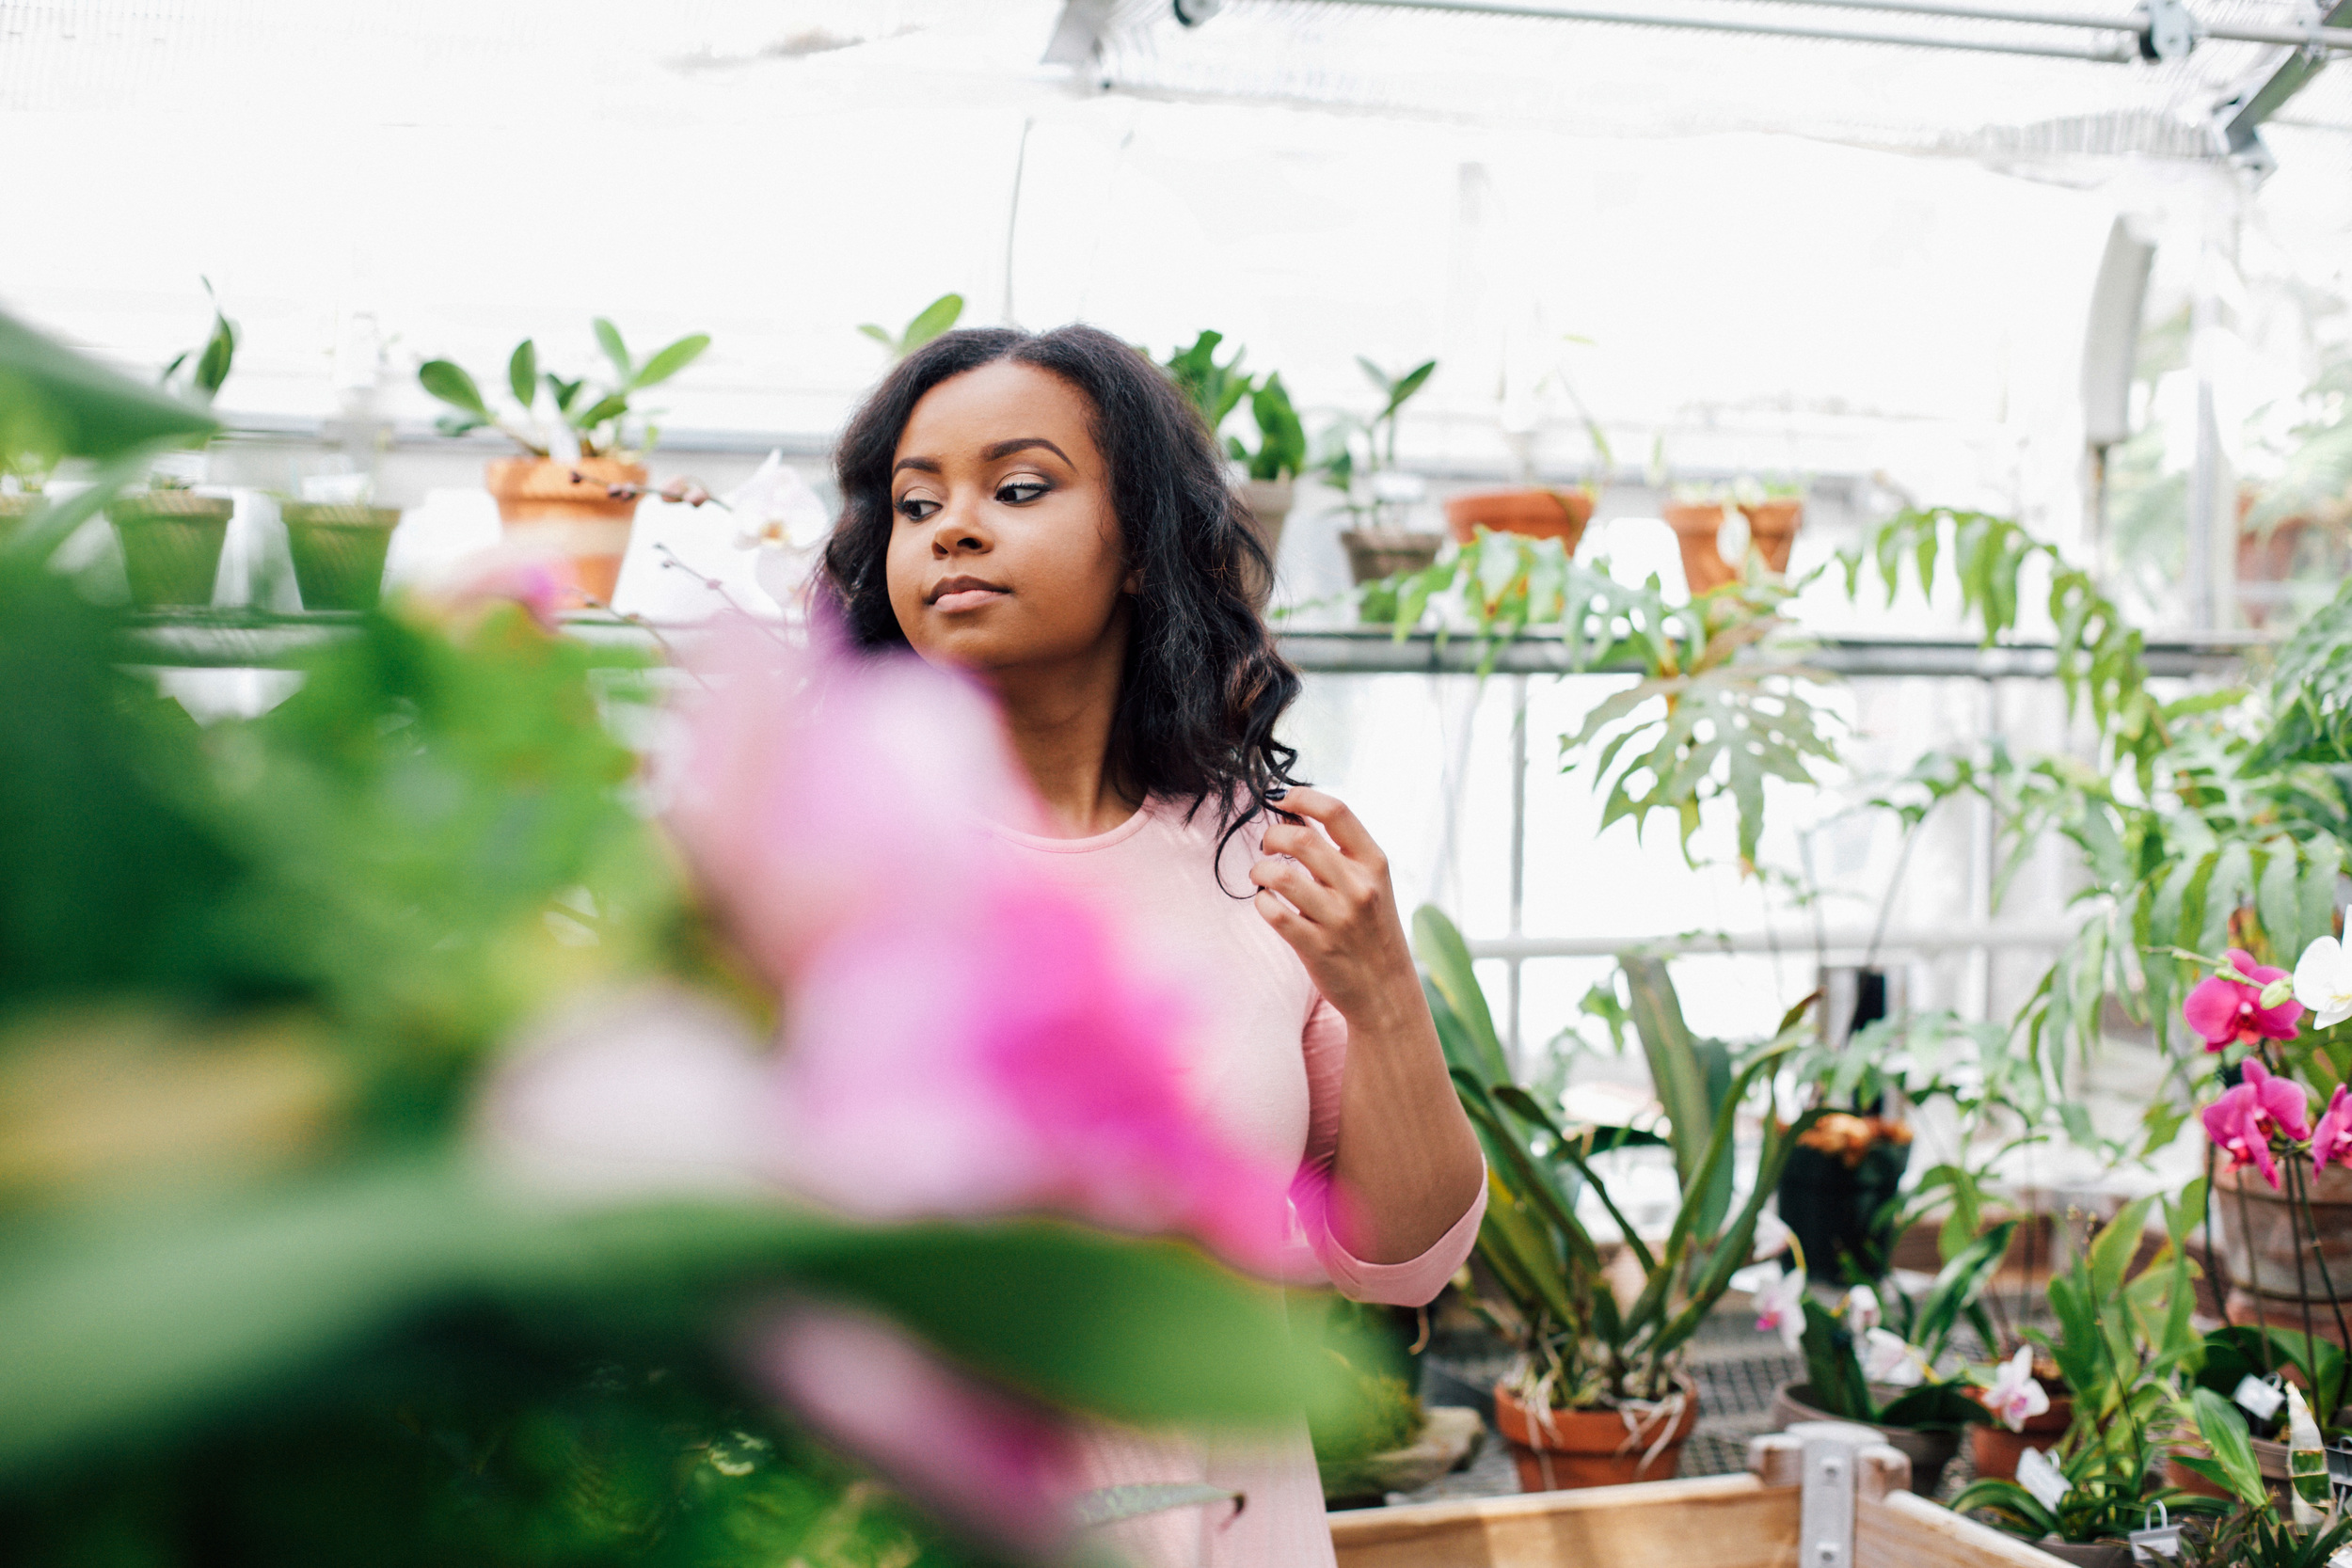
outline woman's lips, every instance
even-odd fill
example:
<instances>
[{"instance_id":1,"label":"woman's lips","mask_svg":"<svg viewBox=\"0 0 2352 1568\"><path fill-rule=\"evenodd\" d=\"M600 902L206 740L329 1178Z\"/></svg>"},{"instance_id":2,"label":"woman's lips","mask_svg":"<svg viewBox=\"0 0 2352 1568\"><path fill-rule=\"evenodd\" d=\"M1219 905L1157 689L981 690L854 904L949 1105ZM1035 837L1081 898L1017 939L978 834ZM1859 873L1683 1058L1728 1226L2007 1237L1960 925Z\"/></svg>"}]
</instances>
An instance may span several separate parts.
<instances>
[{"instance_id":1,"label":"woman's lips","mask_svg":"<svg viewBox=\"0 0 2352 1568\"><path fill-rule=\"evenodd\" d=\"M932 608L942 612L952 613L972 610L1008 596L1007 591L992 588L976 587L961 589L942 594L933 601Z\"/></svg>"}]
</instances>

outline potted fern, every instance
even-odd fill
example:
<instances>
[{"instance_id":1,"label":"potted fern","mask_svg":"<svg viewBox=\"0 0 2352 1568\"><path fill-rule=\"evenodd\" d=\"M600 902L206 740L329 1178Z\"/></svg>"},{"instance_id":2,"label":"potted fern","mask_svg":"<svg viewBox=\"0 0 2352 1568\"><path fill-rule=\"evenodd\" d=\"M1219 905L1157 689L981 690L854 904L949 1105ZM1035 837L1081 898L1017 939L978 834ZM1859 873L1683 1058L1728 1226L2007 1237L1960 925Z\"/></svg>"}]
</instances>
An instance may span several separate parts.
<instances>
[{"instance_id":1,"label":"potted fern","mask_svg":"<svg viewBox=\"0 0 2352 1568\"><path fill-rule=\"evenodd\" d=\"M442 434L455 437L482 428L497 429L522 449L523 455L491 461L485 468L485 485L496 501L507 539L569 562L571 592L591 603L609 604L626 554L635 513L649 475L644 459L657 442L658 431L631 404L636 395L675 376L700 356L711 341L706 333L684 336L641 360L633 356L613 323L597 317L592 326L613 372L608 378L566 378L540 366L534 341L525 338L510 355L505 383L515 405L512 413L493 412L473 376L450 359L429 359L418 370L421 386L453 410L436 422Z\"/></svg>"},{"instance_id":2,"label":"potted fern","mask_svg":"<svg viewBox=\"0 0 2352 1568\"><path fill-rule=\"evenodd\" d=\"M1416 951L1456 1090L1484 1144L1491 1184L1472 1269L1472 1305L1518 1354L1495 1389L1497 1428L1511 1445L1524 1491L1671 1478L1698 1416L1698 1393L1686 1367L1691 1340L1750 1257L1760 1212L1796 1140L1820 1114L1809 1111L1788 1127L1766 1117L1757 1171L1744 1201L1734 1206L1733 1133L1739 1107L1798 1041L1809 1001L1784 1019L1777 1036L1735 1074L1724 1043L1692 1039L1662 961L1629 954L1621 960L1632 997L1631 1012L1670 1123L1667 1136L1631 1127L1573 1127L1513 1079L1459 931L1435 908L1415 915ZM1680 1197L1667 1235L1655 1244L1628 1221L1593 1161L1606 1152L1645 1145L1670 1150ZM1620 1233L1614 1244L1594 1234L1579 1212L1584 1191Z\"/></svg>"}]
</instances>

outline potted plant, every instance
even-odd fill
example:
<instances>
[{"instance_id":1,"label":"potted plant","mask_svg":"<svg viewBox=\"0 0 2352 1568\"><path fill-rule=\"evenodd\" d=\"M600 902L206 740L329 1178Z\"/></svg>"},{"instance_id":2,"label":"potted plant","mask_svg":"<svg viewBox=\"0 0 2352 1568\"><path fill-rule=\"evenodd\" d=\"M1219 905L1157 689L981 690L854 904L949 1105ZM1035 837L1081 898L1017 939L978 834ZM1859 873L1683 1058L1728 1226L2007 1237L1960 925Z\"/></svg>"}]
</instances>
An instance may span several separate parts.
<instances>
[{"instance_id":1,"label":"potted plant","mask_svg":"<svg viewBox=\"0 0 2352 1568\"><path fill-rule=\"evenodd\" d=\"M1671 1127L1667 1137L1631 1127L1568 1127L1512 1077L1460 933L1433 907L1415 915L1416 951L1457 1091L1486 1149L1491 1185L1472 1270L1472 1304L1518 1354L1495 1388L1496 1424L1511 1447L1525 1491L1671 1478L1698 1416L1698 1394L1686 1367L1688 1344L1751 1255L1760 1212L1788 1151L1813 1114L1786 1128L1767 1117L1757 1172L1744 1201L1734 1204L1733 1127L1742 1101L1797 1039L1806 1004L1784 1021L1777 1047L1760 1051L1735 1075L1723 1044L1692 1039L1662 962L1629 954L1621 960L1636 1000L1633 1010ZM1612 1150L1645 1145L1669 1150L1680 1196L1668 1233L1655 1244L1624 1217L1594 1159ZM1578 1213L1582 1193L1615 1225L1620 1240L1606 1249Z\"/></svg>"},{"instance_id":2,"label":"potted plant","mask_svg":"<svg viewBox=\"0 0 2352 1568\"><path fill-rule=\"evenodd\" d=\"M1254 451L1238 436L1223 436L1223 449L1240 469L1234 487L1264 539L1270 562L1278 551L1282 529L1295 499L1295 480L1307 463L1307 442L1303 428L1279 372L1270 372L1262 380L1241 372L1246 351L1237 347L1230 359L1220 365L1214 356L1225 338L1217 332L1204 329L1190 346L1176 352L1161 364L1200 413L1214 444L1230 418L1246 401L1260 439Z\"/></svg>"},{"instance_id":3,"label":"potted plant","mask_svg":"<svg viewBox=\"0 0 2352 1568\"><path fill-rule=\"evenodd\" d=\"M1675 485L1661 510L1662 518L1675 532L1690 594L1694 597L1735 581L1740 575L1720 553L1718 539L1726 511L1725 499L1718 487L1700 485Z\"/></svg>"},{"instance_id":4,"label":"potted plant","mask_svg":"<svg viewBox=\"0 0 2352 1568\"><path fill-rule=\"evenodd\" d=\"M1426 492L1419 478L1395 469L1398 418L1406 403L1423 388L1438 366L1433 358L1393 376L1362 356L1357 361L1383 399L1381 409L1366 421L1344 416L1321 433L1321 456L1312 467L1321 479L1344 497L1343 507L1355 524L1340 535L1349 557L1353 580L1359 585L1429 567L1444 543L1444 535L1406 527L1409 510Z\"/></svg>"},{"instance_id":5,"label":"potted plant","mask_svg":"<svg viewBox=\"0 0 2352 1568\"><path fill-rule=\"evenodd\" d=\"M366 475L327 475L304 481L304 498L279 497L277 507L286 533L298 594L305 611L353 611L372 610L379 603L390 535L401 520L401 510L372 504L370 481Z\"/></svg>"},{"instance_id":6,"label":"potted plant","mask_svg":"<svg viewBox=\"0 0 2352 1568\"><path fill-rule=\"evenodd\" d=\"M196 487L204 467L199 451L159 458L145 488L116 496L106 501L105 514L119 540L133 603L145 610L199 608L211 605L234 503L230 496L200 493ZM208 409L230 372L239 339L238 325L225 316L215 298L212 328L202 347L175 356L157 379L164 388ZM208 279L205 284L208 300L214 298Z\"/></svg>"},{"instance_id":7,"label":"potted plant","mask_svg":"<svg viewBox=\"0 0 2352 1568\"><path fill-rule=\"evenodd\" d=\"M568 562L569 592L593 604L609 604L627 550L634 515L649 473L643 461L659 433L630 407L632 397L683 371L709 346L707 334L691 334L637 361L612 322L597 317L593 329L614 372L608 380L568 379L540 369L533 340L521 341L509 357L506 384L516 408L509 418L492 413L472 375L449 359L428 360L418 371L421 385L454 411L436 422L442 434L454 436L485 427L498 429L523 449L524 456L492 460L485 468L485 485L496 501L508 541Z\"/></svg>"},{"instance_id":8,"label":"potted plant","mask_svg":"<svg viewBox=\"0 0 2352 1568\"><path fill-rule=\"evenodd\" d=\"M1310 1413L1309 1427L1327 1508L1384 1505L1390 1493L1413 1491L1470 1462L1484 1438L1485 1425L1477 1410L1457 1406L1426 1406L1412 1389L1410 1354L1401 1354L1375 1324L1382 1310L1335 1297L1328 1305L1324 1339L1327 1354L1335 1360L1353 1397Z\"/></svg>"},{"instance_id":9,"label":"potted plant","mask_svg":"<svg viewBox=\"0 0 2352 1568\"><path fill-rule=\"evenodd\" d=\"M1775 1330L1805 1357L1806 1379L1781 1386L1772 1411L1779 1428L1809 1420L1849 1420L1872 1426L1913 1461L1913 1490L1932 1495L1967 1425L1986 1419L1985 1407L1967 1392L1967 1380L1945 1367L1952 1333L1967 1316L1982 1317L1977 1300L1999 1265L2017 1223L2010 1220L1970 1242L1950 1259L1919 1302L1892 1290L1883 1298L1868 1285L1855 1285L1832 1307L1812 1295L1802 1261L1758 1293L1758 1330Z\"/></svg>"},{"instance_id":10,"label":"potted plant","mask_svg":"<svg viewBox=\"0 0 2352 1568\"><path fill-rule=\"evenodd\" d=\"M2289 1410L2284 1389L2290 1383L2304 1391L2323 1436L2332 1443L2348 1433L2344 1418L2346 1368L2345 1354L2332 1340L2275 1326L2224 1325L2204 1335L2202 1356L2191 1383L2233 1405L2247 1428L2249 1449L2264 1483L2282 1501L2289 1483ZM2185 1441L2168 1462L2168 1475L2175 1485L2217 1497L2230 1495L2225 1478L2217 1478L2200 1460L2213 1457L2201 1439Z\"/></svg>"},{"instance_id":11,"label":"potted plant","mask_svg":"<svg viewBox=\"0 0 2352 1568\"><path fill-rule=\"evenodd\" d=\"M1733 501L1748 523L1748 550L1760 557L1767 570L1777 575L1787 574L1796 534L1802 524L1804 508L1803 486L1789 482L1742 480L1733 487Z\"/></svg>"}]
</instances>

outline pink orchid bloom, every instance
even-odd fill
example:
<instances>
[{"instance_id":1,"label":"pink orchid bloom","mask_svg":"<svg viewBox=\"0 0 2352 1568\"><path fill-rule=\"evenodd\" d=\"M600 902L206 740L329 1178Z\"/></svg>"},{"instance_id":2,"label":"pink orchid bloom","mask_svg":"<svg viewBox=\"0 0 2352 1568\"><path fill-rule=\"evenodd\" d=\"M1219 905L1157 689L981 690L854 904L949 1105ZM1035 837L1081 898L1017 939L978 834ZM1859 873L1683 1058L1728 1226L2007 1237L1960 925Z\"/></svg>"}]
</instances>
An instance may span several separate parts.
<instances>
[{"instance_id":1,"label":"pink orchid bloom","mask_svg":"<svg viewBox=\"0 0 2352 1568\"><path fill-rule=\"evenodd\" d=\"M1806 1291L1806 1275L1801 1267L1785 1270L1776 1279L1757 1291L1755 1298L1757 1314L1756 1332L1778 1332L1787 1349L1793 1354L1800 1346L1805 1323L1804 1307Z\"/></svg>"},{"instance_id":2,"label":"pink orchid bloom","mask_svg":"<svg viewBox=\"0 0 2352 1568\"><path fill-rule=\"evenodd\" d=\"M2032 1373L2032 1347L2025 1346L1999 1367L1991 1388L1983 1395L1983 1402L1990 1413L2013 1432L2022 1431L2026 1420L2045 1413L2051 1407L2047 1392Z\"/></svg>"},{"instance_id":3,"label":"pink orchid bloom","mask_svg":"<svg viewBox=\"0 0 2352 1568\"><path fill-rule=\"evenodd\" d=\"M2312 1149L2315 1173L2323 1172L2330 1163L2339 1163L2352 1167L2352 1095L2343 1084L2337 1084L2329 1101L2312 1135Z\"/></svg>"},{"instance_id":4,"label":"pink orchid bloom","mask_svg":"<svg viewBox=\"0 0 2352 1568\"><path fill-rule=\"evenodd\" d=\"M2262 990L2271 982L2287 978L2285 970L2255 964L2249 953L2233 948L2226 955L2233 967L2254 982L2252 986L2213 975L2196 985L2181 1007L2185 1021L2207 1042L2208 1051L2218 1051L2232 1044L2293 1038L2305 1006L2291 996L2274 1006L2261 1006Z\"/></svg>"},{"instance_id":5,"label":"pink orchid bloom","mask_svg":"<svg viewBox=\"0 0 2352 1568\"><path fill-rule=\"evenodd\" d=\"M880 1318L827 1307L790 1307L762 1332L755 1354L757 1368L774 1392L827 1438L883 1471L914 1498L948 1521L1030 1558L1057 1557L1073 1530L1073 1510L1083 1489L1083 1460L1073 1433L1062 1422L1034 1405L958 1371Z\"/></svg>"},{"instance_id":6,"label":"pink orchid bloom","mask_svg":"<svg viewBox=\"0 0 2352 1568\"><path fill-rule=\"evenodd\" d=\"M542 553L503 545L473 552L458 561L421 588L420 598L429 607L469 625L500 601L520 604L546 630L556 630L558 615L569 590L564 563Z\"/></svg>"},{"instance_id":7,"label":"pink orchid bloom","mask_svg":"<svg viewBox=\"0 0 2352 1568\"><path fill-rule=\"evenodd\" d=\"M1280 1274L1306 1268L1290 1242L1290 1169L1243 1152L1193 1104L1187 1083L1189 1009L1164 986L1146 983L1119 951L1098 912L1010 855L984 826L1036 827L1041 815L979 689L911 658L797 652L767 629L740 622L719 632L714 657L697 661L708 691L692 712L667 818L739 943L787 994L783 1050L767 1100L773 1117L771 1172L803 1194L847 1213L875 1221L1052 1210L1128 1232L1186 1231L1248 1269Z\"/></svg>"},{"instance_id":8,"label":"pink orchid bloom","mask_svg":"<svg viewBox=\"0 0 2352 1568\"><path fill-rule=\"evenodd\" d=\"M2280 1185L2270 1146L2274 1134L2299 1141L2312 1135L2308 1120L2308 1102L2302 1089L2292 1081L2271 1074L2258 1059L2249 1058L2242 1066L2243 1081L2204 1109L2201 1117L2212 1142L2233 1160L2233 1168L2253 1164L2275 1190Z\"/></svg>"},{"instance_id":9,"label":"pink orchid bloom","mask_svg":"<svg viewBox=\"0 0 2352 1568\"><path fill-rule=\"evenodd\" d=\"M1883 1327L1871 1326L1863 1331L1861 1356L1862 1369L1867 1382L1899 1387L1915 1386L1924 1381L1927 1370L1923 1354L1900 1336Z\"/></svg>"}]
</instances>

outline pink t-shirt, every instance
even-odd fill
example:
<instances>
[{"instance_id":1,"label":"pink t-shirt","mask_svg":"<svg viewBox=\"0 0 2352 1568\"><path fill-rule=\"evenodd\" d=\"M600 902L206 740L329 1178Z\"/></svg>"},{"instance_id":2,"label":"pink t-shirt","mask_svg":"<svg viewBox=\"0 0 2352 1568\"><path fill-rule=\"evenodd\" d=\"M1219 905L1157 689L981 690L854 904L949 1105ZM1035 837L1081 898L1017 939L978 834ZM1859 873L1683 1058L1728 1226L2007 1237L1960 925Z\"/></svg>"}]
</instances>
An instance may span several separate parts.
<instances>
[{"instance_id":1,"label":"pink t-shirt","mask_svg":"<svg viewBox=\"0 0 2352 1568\"><path fill-rule=\"evenodd\" d=\"M1199 1104L1238 1145L1276 1161L1328 1173L1336 1152L1347 1041L1346 1022L1318 992L1297 955L1255 911L1248 872L1259 855L1259 824L1245 829L1225 847L1221 881L1212 863L1219 830L1215 810L1205 807L1187 823L1181 809L1154 800L1109 832L1084 839L1051 839L997 828L998 838L1038 856L1044 871L1098 907L1120 931L1135 961L1183 989L1200 1019L1191 1039L1190 1085ZM1145 1568L1314 1568L1333 1561L1317 1475L1302 1421L1291 1433L1248 1440L1102 1429L1089 1435L1090 1485L1199 1480L1248 1495L1240 1517L1227 1520L1226 1510L1182 1509L1113 1528L1113 1544ZM1469 1257L1486 1203L1483 1183L1469 1212L1421 1257L1392 1265L1363 1262L1330 1234L1322 1211L1301 1215L1302 1241L1341 1292L1359 1301L1413 1306L1431 1300Z\"/></svg>"}]
</instances>

